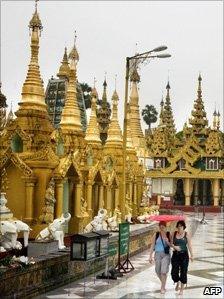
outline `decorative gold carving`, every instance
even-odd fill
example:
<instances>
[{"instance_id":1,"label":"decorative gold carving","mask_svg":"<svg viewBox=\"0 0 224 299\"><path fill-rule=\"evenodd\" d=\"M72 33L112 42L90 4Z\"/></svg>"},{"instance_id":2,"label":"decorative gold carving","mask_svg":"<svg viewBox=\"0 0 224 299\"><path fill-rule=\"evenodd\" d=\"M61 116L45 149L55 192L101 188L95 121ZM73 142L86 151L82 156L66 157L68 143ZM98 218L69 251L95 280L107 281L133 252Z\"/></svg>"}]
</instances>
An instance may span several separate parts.
<instances>
[{"instance_id":1,"label":"decorative gold carving","mask_svg":"<svg viewBox=\"0 0 224 299\"><path fill-rule=\"evenodd\" d=\"M42 210L42 214L40 215L39 219L42 223L46 223L48 224L54 221L54 206L56 201L55 196L55 183L53 178L52 177L47 187L45 194L45 204Z\"/></svg>"}]
</instances>

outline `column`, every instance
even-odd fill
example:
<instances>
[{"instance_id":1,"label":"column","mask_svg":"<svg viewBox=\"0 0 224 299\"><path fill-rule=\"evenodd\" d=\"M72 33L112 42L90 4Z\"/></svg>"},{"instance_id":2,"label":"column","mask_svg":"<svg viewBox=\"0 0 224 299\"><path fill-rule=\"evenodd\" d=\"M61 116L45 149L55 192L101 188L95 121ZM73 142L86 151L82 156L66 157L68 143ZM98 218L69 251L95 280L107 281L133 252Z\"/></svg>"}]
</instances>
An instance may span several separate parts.
<instances>
[{"instance_id":1,"label":"column","mask_svg":"<svg viewBox=\"0 0 224 299\"><path fill-rule=\"evenodd\" d=\"M186 178L184 181L184 185L185 201L185 206L189 206L190 204L191 188L191 182L190 178Z\"/></svg>"},{"instance_id":2,"label":"column","mask_svg":"<svg viewBox=\"0 0 224 299\"><path fill-rule=\"evenodd\" d=\"M133 189L133 215L136 216L138 208L137 197L137 186L136 182L134 182L133 187L134 191Z\"/></svg>"},{"instance_id":3,"label":"column","mask_svg":"<svg viewBox=\"0 0 224 299\"><path fill-rule=\"evenodd\" d=\"M81 208L81 199L82 193L83 183L81 182L76 184L75 193L75 200L74 204L75 208L74 210L74 214L76 217L80 216Z\"/></svg>"},{"instance_id":4,"label":"column","mask_svg":"<svg viewBox=\"0 0 224 299\"><path fill-rule=\"evenodd\" d=\"M224 206L224 180L222 179L220 183L221 185L221 206Z\"/></svg>"},{"instance_id":5,"label":"column","mask_svg":"<svg viewBox=\"0 0 224 299\"><path fill-rule=\"evenodd\" d=\"M35 178L25 178L25 187L26 193L25 210L25 218L26 222L30 222L33 220L34 216L34 187L36 180Z\"/></svg>"},{"instance_id":6,"label":"column","mask_svg":"<svg viewBox=\"0 0 224 299\"><path fill-rule=\"evenodd\" d=\"M92 207L92 184L89 180L87 183L87 192L86 190L87 198L87 211L89 215L90 218L92 218L92 212L93 214Z\"/></svg>"},{"instance_id":7,"label":"column","mask_svg":"<svg viewBox=\"0 0 224 299\"><path fill-rule=\"evenodd\" d=\"M99 187L99 209L102 208L104 208L104 197L103 199L104 193L104 187L102 183Z\"/></svg>"},{"instance_id":8,"label":"column","mask_svg":"<svg viewBox=\"0 0 224 299\"><path fill-rule=\"evenodd\" d=\"M199 186L198 181L199 180L195 179L194 192L194 204L195 206L198 205L198 200L199 190Z\"/></svg>"},{"instance_id":9,"label":"column","mask_svg":"<svg viewBox=\"0 0 224 299\"><path fill-rule=\"evenodd\" d=\"M62 217L61 216L63 212L63 181L64 180L55 178L55 197L56 201L55 206L55 212L56 218Z\"/></svg>"},{"instance_id":10,"label":"column","mask_svg":"<svg viewBox=\"0 0 224 299\"><path fill-rule=\"evenodd\" d=\"M108 215L110 214L112 205L111 206L112 197L112 193L111 186L106 186L106 196L107 194L106 198L106 202L105 207L107 211Z\"/></svg>"},{"instance_id":11,"label":"column","mask_svg":"<svg viewBox=\"0 0 224 299\"><path fill-rule=\"evenodd\" d=\"M115 209L119 204L119 188L116 188L115 191Z\"/></svg>"},{"instance_id":12,"label":"column","mask_svg":"<svg viewBox=\"0 0 224 299\"><path fill-rule=\"evenodd\" d=\"M213 198L214 206L218 206L219 204L219 179L214 179L212 180L212 184Z\"/></svg>"}]
</instances>

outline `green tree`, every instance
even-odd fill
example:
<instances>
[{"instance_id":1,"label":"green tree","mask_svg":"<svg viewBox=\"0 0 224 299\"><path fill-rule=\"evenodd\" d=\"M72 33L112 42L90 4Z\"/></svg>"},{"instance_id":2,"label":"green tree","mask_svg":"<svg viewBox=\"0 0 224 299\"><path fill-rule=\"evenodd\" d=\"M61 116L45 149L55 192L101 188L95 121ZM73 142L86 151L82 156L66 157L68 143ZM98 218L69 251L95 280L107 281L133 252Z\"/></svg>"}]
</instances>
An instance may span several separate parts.
<instances>
[{"instance_id":1,"label":"green tree","mask_svg":"<svg viewBox=\"0 0 224 299\"><path fill-rule=\"evenodd\" d=\"M90 96L92 89L87 83L80 83L80 84L83 94L85 102L85 105L86 109L91 108L91 94Z\"/></svg>"},{"instance_id":2,"label":"green tree","mask_svg":"<svg viewBox=\"0 0 224 299\"><path fill-rule=\"evenodd\" d=\"M184 139L183 138L183 131L183 130L176 133L176 137L180 140Z\"/></svg>"},{"instance_id":3,"label":"green tree","mask_svg":"<svg viewBox=\"0 0 224 299\"><path fill-rule=\"evenodd\" d=\"M156 109L153 105L146 105L144 109L143 108L142 113L143 119L148 126L150 131L151 128L151 124L156 122L157 121L157 117L158 113Z\"/></svg>"}]
</instances>

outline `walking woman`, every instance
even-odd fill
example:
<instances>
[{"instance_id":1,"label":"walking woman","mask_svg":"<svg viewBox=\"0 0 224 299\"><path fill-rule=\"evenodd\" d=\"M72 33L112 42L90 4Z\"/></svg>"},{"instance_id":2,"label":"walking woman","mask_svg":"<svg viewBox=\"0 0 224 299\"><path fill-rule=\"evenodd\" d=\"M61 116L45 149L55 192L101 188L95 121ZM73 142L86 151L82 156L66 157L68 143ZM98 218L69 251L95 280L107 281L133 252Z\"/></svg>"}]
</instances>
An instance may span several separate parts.
<instances>
[{"instance_id":1,"label":"walking woman","mask_svg":"<svg viewBox=\"0 0 224 299\"><path fill-rule=\"evenodd\" d=\"M192 262L193 260L193 254L191 242L189 235L185 232L186 226L185 222L181 220L179 221L178 221L176 226L177 230L176 230L171 238L171 245L174 249L173 254L171 260L172 267L171 271L171 275L173 280L176 285L175 289L176 291L180 290L179 295L183 294L184 287L187 282L187 275L189 260L189 258L188 249L190 253L190 258Z\"/></svg>"},{"instance_id":2,"label":"walking woman","mask_svg":"<svg viewBox=\"0 0 224 299\"><path fill-rule=\"evenodd\" d=\"M161 294L165 294L165 288L167 277L167 273L169 272L170 258L170 233L166 231L166 222L160 220L159 225L159 231L154 234L152 238L152 244L150 248L149 262L152 263L153 261L152 254L153 256L153 251L155 251L154 257L155 263L155 271L160 280L161 284Z\"/></svg>"}]
</instances>

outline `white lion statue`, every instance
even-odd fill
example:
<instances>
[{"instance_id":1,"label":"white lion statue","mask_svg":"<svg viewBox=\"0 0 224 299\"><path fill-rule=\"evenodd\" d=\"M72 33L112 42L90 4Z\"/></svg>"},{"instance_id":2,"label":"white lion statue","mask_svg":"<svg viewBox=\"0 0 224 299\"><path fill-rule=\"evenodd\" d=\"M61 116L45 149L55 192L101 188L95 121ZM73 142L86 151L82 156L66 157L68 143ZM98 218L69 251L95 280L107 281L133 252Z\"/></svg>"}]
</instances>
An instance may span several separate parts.
<instances>
[{"instance_id":1,"label":"white lion statue","mask_svg":"<svg viewBox=\"0 0 224 299\"><path fill-rule=\"evenodd\" d=\"M37 235L36 240L40 241L51 240L57 240L58 242L58 246L59 250L67 248L66 247L64 244L64 236L63 225L64 227L66 223L68 223L71 217L70 213L63 213L60 218L55 219L52 223L48 225L48 227L44 229Z\"/></svg>"}]
</instances>

